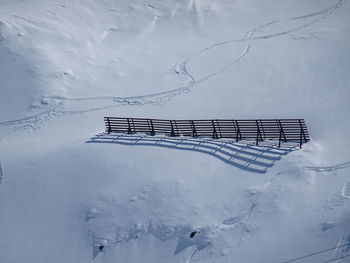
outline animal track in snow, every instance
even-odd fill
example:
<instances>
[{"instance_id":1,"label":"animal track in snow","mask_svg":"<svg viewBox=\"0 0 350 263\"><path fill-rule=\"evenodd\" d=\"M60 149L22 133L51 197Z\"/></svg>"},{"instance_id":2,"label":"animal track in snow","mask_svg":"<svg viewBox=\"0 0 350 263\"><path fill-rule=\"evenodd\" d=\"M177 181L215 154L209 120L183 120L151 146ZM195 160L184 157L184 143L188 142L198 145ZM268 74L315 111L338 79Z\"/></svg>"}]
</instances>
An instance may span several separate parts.
<instances>
[{"instance_id":1,"label":"animal track in snow","mask_svg":"<svg viewBox=\"0 0 350 263\"><path fill-rule=\"evenodd\" d=\"M331 198L327 199L321 209L324 211L329 211L342 207L349 198L345 197L343 193L344 189L344 186L343 189L340 191L334 194ZM347 188L346 184L345 187ZM349 189L345 190L346 191ZM347 194L346 192L345 194Z\"/></svg>"}]
</instances>

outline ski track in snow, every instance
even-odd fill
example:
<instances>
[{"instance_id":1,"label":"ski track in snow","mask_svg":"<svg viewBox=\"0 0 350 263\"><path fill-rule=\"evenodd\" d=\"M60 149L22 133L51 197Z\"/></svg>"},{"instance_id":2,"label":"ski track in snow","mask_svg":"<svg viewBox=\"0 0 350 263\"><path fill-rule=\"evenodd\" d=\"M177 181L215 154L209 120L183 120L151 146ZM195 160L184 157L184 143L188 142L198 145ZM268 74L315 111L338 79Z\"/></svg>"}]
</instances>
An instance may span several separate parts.
<instances>
[{"instance_id":1,"label":"ski track in snow","mask_svg":"<svg viewBox=\"0 0 350 263\"><path fill-rule=\"evenodd\" d=\"M331 166L318 167L310 166L304 166L305 169L311 170L317 172L330 172L342 169L345 169L350 167L350 162L340 164Z\"/></svg>"},{"instance_id":2,"label":"ski track in snow","mask_svg":"<svg viewBox=\"0 0 350 263\"><path fill-rule=\"evenodd\" d=\"M166 91L152 94L126 97L105 96L99 97L73 98L57 96L45 97L42 99L48 99L54 102L51 109L26 118L10 121L0 123L0 126L15 126L15 130L25 129L29 127L36 128L46 120L62 115L71 114L77 114L103 110L124 105L135 105L158 104L164 103L178 96L190 91L197 85L225 71L234 65L240 63L248 54L254 41L274 38L289 34L308 27L326 18L332 14L344 4L346 0L340 0L334 5L311 13L282 20L274 20L256 27L248 31L243 38L218 42L211 45L194 53L180 62L176 68L175 73L185 74L189 79L189 84L185 85L181 87ZM191 60L212 49L225 45L230 45L239 42L243 42L248 44L238 57L220 68L220 69L196 80L191 73L187 69L187 65ZM307 23L277 33L258 36L256 34L272 25L293 21L308 19L315 17L317 18ZM110 103L106 106L72 111L64 111L64 103L68 101L106 101ZM35 21L28 21L21 17L16 17L25 21L36 24Z\"/></svg>"},{"instance_id":3,"label":"ski track in snow","mask_svg":"<svg viewBox=\"0 0 350 263\"><path fill-rule=\"evenodd\" d=\"M347 232L348 231L343 231L340 236L339 239L337 246L341 246L340 249L339 247L334 249L333 254L334 255L339 255L339 257L338 257L340 261L334 261L337 262L343 261L341 257L350 255L349 254L350 248L350 234L345 232ZM348 244L348 245L344 247L343 244Z\"/></svg>"},{"instance_id":4,"label":"ski track in snow","mask_svg":"<svg viewBox=\"0 0 350 263\"><path fill-rule=\"evenodd\" d=\"M190 263L193 259L198 250L196 249L194 249L193 253L191 255L186 261L186 263Z\"/></svg>"}]
</instances>

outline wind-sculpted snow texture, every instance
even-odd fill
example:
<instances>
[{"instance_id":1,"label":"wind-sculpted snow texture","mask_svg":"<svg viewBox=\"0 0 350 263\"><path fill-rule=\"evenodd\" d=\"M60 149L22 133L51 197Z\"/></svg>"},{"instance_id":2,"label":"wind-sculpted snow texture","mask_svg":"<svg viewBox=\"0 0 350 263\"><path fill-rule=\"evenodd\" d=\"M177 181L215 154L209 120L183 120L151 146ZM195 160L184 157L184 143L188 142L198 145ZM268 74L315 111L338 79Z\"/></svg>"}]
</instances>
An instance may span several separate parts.
<instances>
[{"instance_id":1,"label":"wind-sculpted snow texture","mask_svg":"<svg viewBox=\"0 0 350 263\"><path fill-rule=\"evenodd\" d=\"M215 263L232 262L258 263L287 262L332 262L345 263L350 257L350 217L349 146L350 56L350 6L347 0L217 0L168 0L160 1L121 0L33 1L1 0L0 5L0 262L56 263L75 262ZM138 117L165 119L228 119L305 118L312 140L300 150L287 143L280 148L271 140L256 146L248 141L215 140L195 138L152 136L144 134L104 134L103 116Z\"/></svg>"},{"instance_id":2,"label":"wind-sculpted snow texture","mask_svg":"<svg viewBox=\"0 0 350 263\"><path fill-rule=\"evenodd\" d=\"M96 258L100 252L97 248L102 244L107 247L124 246L130 242L139 242L146 239L153 238L161 242L168 242L174 245L172 254L176 256L189 248L193 248L193 253L190 253L188 261L197 253L203 250L207 249L214 254L218 253L216 241L220 235L238 234L240 238L237 242L241 242L249 234L250 228L249 220L258 208L258 193L248 191L246 204L238 204L248 206L240 208L238 214L224 219L218 225L202 226L190 225L191 219L182 219L178 220L183 224L174 225L158 222L147 218L147 212L142 220L137 220L137 223L133 223L132 220L124 220L127 218L120 218L121 213L127 217L134 213L138 213L150 202L157 202L159 207L149 213L151 219L153 214L161 213L162 207L167 205L173 197L183 190L183 185L179 182L175 192L165 193L162 185L149 186L145 186L140 193L130 198L128 207L122 206L116 201L109 199L107 205L105 197L97 202L98 207L89 208L86 214L85 218L93 237L93 254ZM181 218L181 216L174 211L173 218ZM197 255L198 259L207 255ZM192 216L197 217L195 210ZM104 228L99 227L103 224ZM162 197L164 194L167 198Z\"/></svg>"}]
</instances>

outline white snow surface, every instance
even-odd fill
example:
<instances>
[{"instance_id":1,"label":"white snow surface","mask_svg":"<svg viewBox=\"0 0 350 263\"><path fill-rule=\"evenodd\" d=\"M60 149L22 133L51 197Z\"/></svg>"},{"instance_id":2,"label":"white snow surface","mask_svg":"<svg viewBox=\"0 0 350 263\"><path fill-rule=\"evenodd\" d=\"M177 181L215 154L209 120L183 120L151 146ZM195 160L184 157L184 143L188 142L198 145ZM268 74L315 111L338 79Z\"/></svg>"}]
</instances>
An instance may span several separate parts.
<instances>
[{"instance_id":1,"label":"white snow surface","mask_svg":"<svg viewBox=\"0 0 350 263\"><path fill-rule=\"evenodd\" d=\"M0 0L0 263L125 262L181 262L185 263L208 262L280 263L350 242L350 145L349 140L350 118L350 3L346 0L116 0L36 0L30 1ZM286 143L280 149L269 143L256 147L248 142L236 143L226 140L175 138L161 136L104 134L103 116L112 116L175 119L227 118L305 118L312 140L301 149ZM350 244L293 262L324 262L338 258L337 263L349 262Z\"/></svg>"}]
</instances>

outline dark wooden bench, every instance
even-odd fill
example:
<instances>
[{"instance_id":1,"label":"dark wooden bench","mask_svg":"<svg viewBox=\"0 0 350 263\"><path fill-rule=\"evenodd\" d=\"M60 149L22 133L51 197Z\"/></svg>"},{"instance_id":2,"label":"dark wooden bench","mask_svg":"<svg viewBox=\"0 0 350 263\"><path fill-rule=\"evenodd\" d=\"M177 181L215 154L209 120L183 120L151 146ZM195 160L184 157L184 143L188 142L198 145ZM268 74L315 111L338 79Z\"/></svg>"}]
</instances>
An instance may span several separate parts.
<instances>
[{"instance_id":1,"label":"dark wooden bench","mask_svg":"<svg viewBox=\"0 0 350 263\"><path fill-rule=\"evenodd\" d=\"M256 146L261 141L269 139L272 140L278 140L280 148L282 142L298 142L301 148L303 143L309 142L310 138L304 119L270 119L248 120L219 119L207 120L165 120L157 119L135 118L105 117L106 133L119 132L131 134L139 132L143 133L147 133L153 136L156 134L163 134L171 136L210 137L214 139L226 138L233 139L237 141L245 139L252 139L256 140Z\"/></svg>"}]
</instances>

